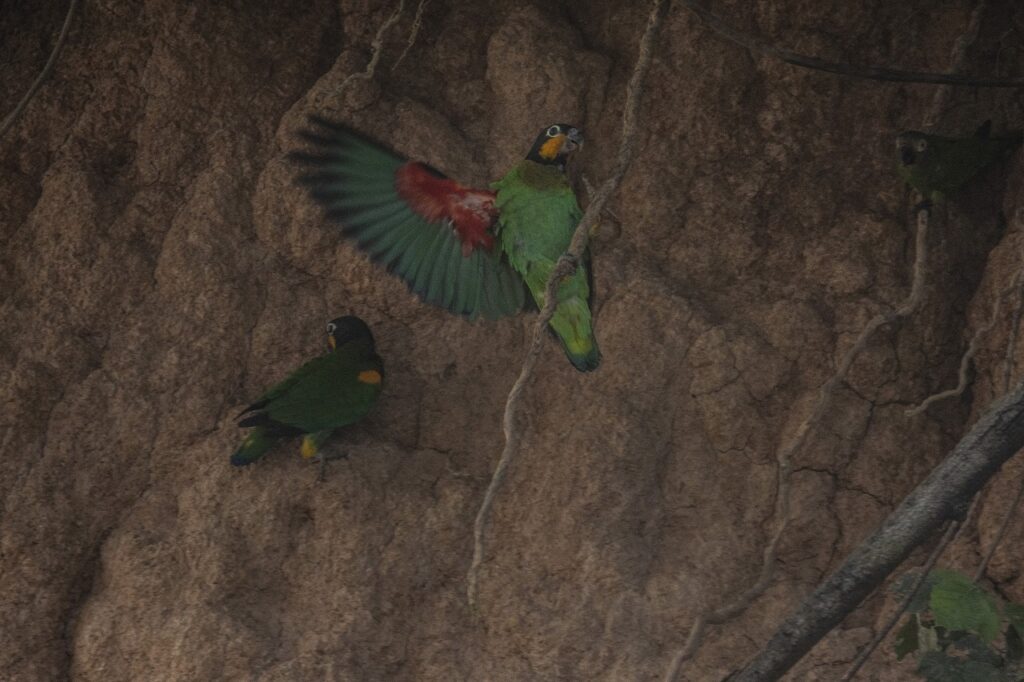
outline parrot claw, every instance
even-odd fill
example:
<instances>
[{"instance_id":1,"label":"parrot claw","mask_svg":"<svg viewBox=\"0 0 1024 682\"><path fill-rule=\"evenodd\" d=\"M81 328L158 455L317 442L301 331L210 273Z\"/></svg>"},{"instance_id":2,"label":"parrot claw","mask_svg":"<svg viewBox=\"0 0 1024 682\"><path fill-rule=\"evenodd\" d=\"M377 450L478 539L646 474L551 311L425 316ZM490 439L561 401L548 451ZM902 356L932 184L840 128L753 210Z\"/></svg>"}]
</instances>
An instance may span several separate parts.
<instances>
[{"instance_id":1,"label":"parrot claw","mask_svg":"<svg viewBox=\"0 0 1024 682\"><path fill-rule=\"evenodd\" d=\"M349 456L349 452L329 453L321 452L317 454L316 458L319 463L317 481L321 483L326 480L326 465L328 461L340 459L347 460Z\"/></svg>"}]
</instances>

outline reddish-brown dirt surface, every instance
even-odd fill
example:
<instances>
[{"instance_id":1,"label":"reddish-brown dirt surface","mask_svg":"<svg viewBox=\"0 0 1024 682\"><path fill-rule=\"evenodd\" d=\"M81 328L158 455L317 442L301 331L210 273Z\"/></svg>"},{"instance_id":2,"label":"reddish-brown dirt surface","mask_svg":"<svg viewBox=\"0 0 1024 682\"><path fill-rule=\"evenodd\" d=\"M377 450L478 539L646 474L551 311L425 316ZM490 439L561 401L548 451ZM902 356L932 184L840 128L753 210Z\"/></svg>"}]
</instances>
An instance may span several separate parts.
<instances>
[{"instance_id":1,"label":"reddish-brown dirt surface","mask_svg":"<svg viewBox=\"0 0 1024 682\"><path fill-rule=\"evenodd\" d=\"M642 105L636 159L612 205L620 226L605 226L594 245L597 327L605 362L595 374L575 373L554 342L548 343L522 408L523 447L496 502L476 615L464 600L473 521L503 442L499 421L535 317L471 323L424 305L341 238L293 180L296 131L311 112L343 121L466 182L484 185L524 155L537 131L553 121L576 121L588 136L571 174L603 180L617 153L624 90L645 18L643 7L607 1L539 3L431 1L415 46L394 70L412 26L413 1L385 38L376 77L339 86L367 64L375 31L394 7L375 2L83 2L55 71L0 146L0 678L14 680L659 680L700 608L717 606L753 581L772 525L777 449L807 414L819 387L867 320L907 297L913 260L912 197L894 173L894 135L922 124L934 86L856 81L763 59L723 41L680 5L667 18ZM972 389L911 419L904 412L929 394L955 384L960 355L1022 262L1024 177L1019 159L988 171L964 197L934 212L924 301L911 320L880 330L794 464L793 517L771 589L740 618L710 632L685 679L718 680L757 650L785 614L930 470L1001 387L1015 297L1008 297L976 360ZM336 437L328 450L348 453L321 483L291 445L240 471L227 463L240 435L232 417L265 388L322 347L325 320L352 312L369 321L387 365L385 393L372 417ZM973 3L735 0L714 6L738 25L798 50L833 59L943 71ZM12 108L44 64L67 7L62 3L0 3L0 115ZM1020 74L1023 11L1009 0L991 3L966 63L973 73ZM789 679L836 680L891 605L877 596L813 651ZM999 131L1023 125L1018 91L960 89L938 119L941 132L968 133L988 117ZM993 484L947 562L970 569L995 531L1024 466L1014 460ZM1024 600L1024 528L1012 530L988 572L1004 595ZM864 679L913 679L884 646Z\"/></svg>"}]
</instances>

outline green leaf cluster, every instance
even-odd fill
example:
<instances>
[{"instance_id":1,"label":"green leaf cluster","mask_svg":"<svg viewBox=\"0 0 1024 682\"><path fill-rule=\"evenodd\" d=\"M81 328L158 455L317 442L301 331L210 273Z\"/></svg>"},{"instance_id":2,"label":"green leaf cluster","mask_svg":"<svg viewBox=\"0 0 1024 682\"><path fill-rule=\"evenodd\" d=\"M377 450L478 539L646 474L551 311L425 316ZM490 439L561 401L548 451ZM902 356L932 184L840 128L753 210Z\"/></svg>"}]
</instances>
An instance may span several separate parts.
<instances>
[{"instance_id":1,"label":"green leaf cluster","mask_svg":"<svg viewBox=\"0 0 1024 682\"><path fill-rule=\"evenodd\" d=\"M908 616L896 635L894 647L899 660L913 653L917 658L919 675L929 682L1024 682L1024 607L998 599L961 573L938 568L927 575L908 606ZM897 581L892 590L905 599L921 575L910 572Z\"/></svg>"}]
</instances>

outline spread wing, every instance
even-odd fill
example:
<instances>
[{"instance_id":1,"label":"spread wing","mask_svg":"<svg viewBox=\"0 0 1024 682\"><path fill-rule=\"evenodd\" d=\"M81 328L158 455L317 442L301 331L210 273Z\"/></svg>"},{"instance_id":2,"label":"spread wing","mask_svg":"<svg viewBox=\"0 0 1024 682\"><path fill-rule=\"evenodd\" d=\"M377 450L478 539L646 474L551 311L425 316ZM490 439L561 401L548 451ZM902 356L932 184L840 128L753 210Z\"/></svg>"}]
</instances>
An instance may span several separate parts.
<instances>
[{"instance_id":1,"label":"spread wing","mask_svg":"<svg viewBox=\"0 0 1024 682\"><path fill-rule=\"evenodd\" d=\"M309 128L299 134L311 145L312 151L292 153L291 158L305 164L310 171L300 177L316 201L325 207L327 215L372 259L403 279L423 300L462 315L492 319L520 312L526 301L525 286L520 276L511 268L491 229L497 214L492 191L466 188L426 165L404 159L346 127L312 116Z\"/></svg>"}]
</instances>

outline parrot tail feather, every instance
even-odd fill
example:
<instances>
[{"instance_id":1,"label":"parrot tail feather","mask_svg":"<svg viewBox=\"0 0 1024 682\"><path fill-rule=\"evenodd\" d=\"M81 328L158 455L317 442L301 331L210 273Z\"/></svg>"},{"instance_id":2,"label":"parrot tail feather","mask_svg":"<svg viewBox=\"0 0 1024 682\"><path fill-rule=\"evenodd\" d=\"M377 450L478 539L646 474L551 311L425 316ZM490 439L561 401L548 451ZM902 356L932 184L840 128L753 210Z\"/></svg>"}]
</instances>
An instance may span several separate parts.
<instances>
[{"instance_id":1,"label":"parrot tail feather","mask_svg":"<svg viewBox=\"0 0 1024 682\"><path fill-rule=\"evenodd\" d=\"M231 456L230 463L235 466L242 466L250 464L254 462L266 453L275 443L277 439L272 435L263 427L257 427L251 431L233 455Z\"/></svg>"},{"instance_id":2,"label":"parrot tail feather","mask_svg":"<svg viewBox=\"0 0 1024 682\"><path fill-rule=\"evenodd\" d=\"M576 296L560 303L551 319L550 326L558 338L568 359L578 371L587 372L597 369L601 361L601 354L593 330L590 312L585 301Z\"/></svg>"},{"instance_id":3,"label":"parrot tail feather","mask_svg":"<svg viewBox=\"0 0 1024 682\"><path fill-rule=\"evenodd\" d=\"M565 352L569 360L578 371L583 372L588 372L597 369L600 364L601 355L596 343L591 346L589 351L583 354L576 354L572 352L566 347L564 347Z\"/></svg>"}]
</instances>

